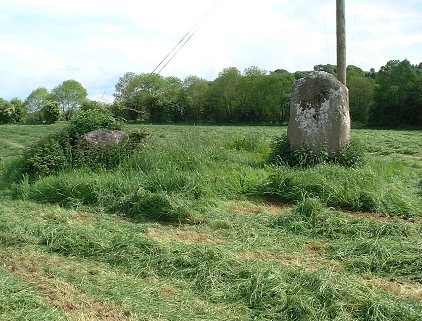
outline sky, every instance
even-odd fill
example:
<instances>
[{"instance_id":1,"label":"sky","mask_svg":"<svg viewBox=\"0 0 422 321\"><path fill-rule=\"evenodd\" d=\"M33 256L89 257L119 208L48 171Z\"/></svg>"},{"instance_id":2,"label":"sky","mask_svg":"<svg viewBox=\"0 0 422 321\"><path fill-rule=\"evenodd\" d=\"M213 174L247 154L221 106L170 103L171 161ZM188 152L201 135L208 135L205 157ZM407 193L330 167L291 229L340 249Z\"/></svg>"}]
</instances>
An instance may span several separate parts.
<instances>
[{"instance_id":1,"label":"sky","mask_svg":"<svg viewBox=\"0 0 422 321\"><path fill-rule=\"evenodd\" d=\"M241 71L250 66L255 66L268 71L283 69L290 71L311 70L318 64L336 64L335 12L336 0L146 0L0 0L0 97L7 99L17 97L24 100L35 88L42 87L51 90L65 80L76 79L86 88L90 99L112 101L115 85L124 72L150 73L189 30L195 29L196 33L161 72L162 76L176 76L182 79L192 74L213 81L225 67L236 67ZM408 60L413 64L422 63L422 0L346 0L347 62L367 70L374 67L376 71L391 59Z\"/></svg>"}]
</instances>

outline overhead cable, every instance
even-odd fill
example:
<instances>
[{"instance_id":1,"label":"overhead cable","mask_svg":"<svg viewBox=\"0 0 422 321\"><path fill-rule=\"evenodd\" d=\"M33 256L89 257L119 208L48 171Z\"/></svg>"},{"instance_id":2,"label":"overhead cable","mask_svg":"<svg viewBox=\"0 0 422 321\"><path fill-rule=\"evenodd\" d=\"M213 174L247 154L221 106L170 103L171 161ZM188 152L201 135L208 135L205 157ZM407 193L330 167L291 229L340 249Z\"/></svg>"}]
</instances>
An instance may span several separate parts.
<instances>
[{"instance_id":1,"label":"overhead cable","mask_svg":"<svg viewBox=\"0 0 422 321\"><path fill-rule=\"evenodd\" d=\"M195 34L199 29L204 22L215 12L217 6L214 4L201 18L180 40L170 51L160 62L149 75L156 74L160 74L163 69L167 66L180 51ZM162 65L158 72L155 71Z\"/></svg>"}]
</instances>

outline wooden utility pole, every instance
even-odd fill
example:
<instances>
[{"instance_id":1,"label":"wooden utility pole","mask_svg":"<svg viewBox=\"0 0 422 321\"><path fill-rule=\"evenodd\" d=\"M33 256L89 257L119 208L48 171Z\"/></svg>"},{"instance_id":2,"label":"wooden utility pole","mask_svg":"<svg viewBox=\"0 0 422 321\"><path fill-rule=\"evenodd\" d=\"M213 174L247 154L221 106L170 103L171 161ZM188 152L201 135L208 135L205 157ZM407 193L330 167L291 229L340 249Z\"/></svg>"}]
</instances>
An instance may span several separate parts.
<instances>
[{"instance_id":1,"label":"wooden utility pole","mask_svg":"<svg viewBox=\"0 0 422 321\"><path fill-rule=\"evenodd\" d=\"M337 79L346 86L346 43L345 20L345 0L336 0L336 24L337 46Z\"/></svg>"}]
</instances>

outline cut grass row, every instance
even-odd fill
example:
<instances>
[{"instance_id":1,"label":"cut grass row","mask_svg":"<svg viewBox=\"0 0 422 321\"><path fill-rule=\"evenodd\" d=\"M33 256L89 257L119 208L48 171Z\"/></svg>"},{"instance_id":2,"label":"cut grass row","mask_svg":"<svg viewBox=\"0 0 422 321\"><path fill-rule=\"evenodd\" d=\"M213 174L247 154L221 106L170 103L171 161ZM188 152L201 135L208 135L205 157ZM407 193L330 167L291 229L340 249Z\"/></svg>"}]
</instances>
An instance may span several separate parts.
<instances>
[{"instance_id":1,"label":"cut grass row","mask_svg":"<svg viewBox=\"0 0 422 321\"><path fill-rule=\"evenodd\" d=\"M3 263L10 268L7 257L13 252L22 253L20 260L24 260L25 253L36 251L38 255L55 257L53 253L59 254L65 260L78 260L82 266L74 270L70 269L65 277L80 286L77 280L84 278L84 266L103 265L107 270L136 279L148 286L147 281L156 278L160 280L180 280L183 284L183 288L192 290L190 300L199 297L210 310L216 304L223 304L235 311L244 313L241 319L280 320L328 320L337 319L388 320L416 320L421 312L421 304L377 290L371 289L354 274L334 270L328 266L311 270L289 265L271 263L264 260L252 260L246 259L225 247L224 243L231 241L229 232L223 244L195 244L171 243L167 246L152 239L142 232L146 226L153 223L138 224L118 222L118 218L105 215L81 214L76 211L59 210L53 207L47 214L44 208L27 203L19 203L20 212L16 213L7 206L2 208L2 246L6 248ZM112 303L121 307L122 303L110 287L102 288L97 283L104 285L108 277L97 271L84 286L84 291L94 291L93 287ZM413 233L401 234L395 240L415 237ZM264 226L257 226L256 230L262 230L268 234L269 230ZM226 320L237 320L234 316L225 315ZM9 235L20 235L19 239L11 239ZM293 232L289 242L295 242ZM270 220L274 220L273 216L266 216ZM241 229L243 223L236 223ZM123 309L133 310L125 305Z\"/></svg>"}]
</instances>

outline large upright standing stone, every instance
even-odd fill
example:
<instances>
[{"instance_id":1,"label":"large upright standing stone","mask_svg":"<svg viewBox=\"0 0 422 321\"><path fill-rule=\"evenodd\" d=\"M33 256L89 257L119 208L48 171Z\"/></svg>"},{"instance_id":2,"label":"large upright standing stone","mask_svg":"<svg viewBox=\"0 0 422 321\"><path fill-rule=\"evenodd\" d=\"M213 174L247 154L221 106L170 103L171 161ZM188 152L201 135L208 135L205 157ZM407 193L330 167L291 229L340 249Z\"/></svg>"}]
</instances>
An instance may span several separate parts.
<instances>
[{"instance_id":1,"label":"large upright standing stone","mask_svg":"<svg viewBox=\"0 0 422 321\"><path fill-rule=\"evenodd\" d=\"M329 152L335 152L348 143L350 138L350 123L348 93L348 89L332 75L328 73L319 71L321 72L313 72L308 76L299 80L294 84L292 92L290 110L290 116L288 128L288 140L293 148L305 145L309 146L313 151L319 151L322 146L326 146Z\"/></svg>"}]
</instances>

